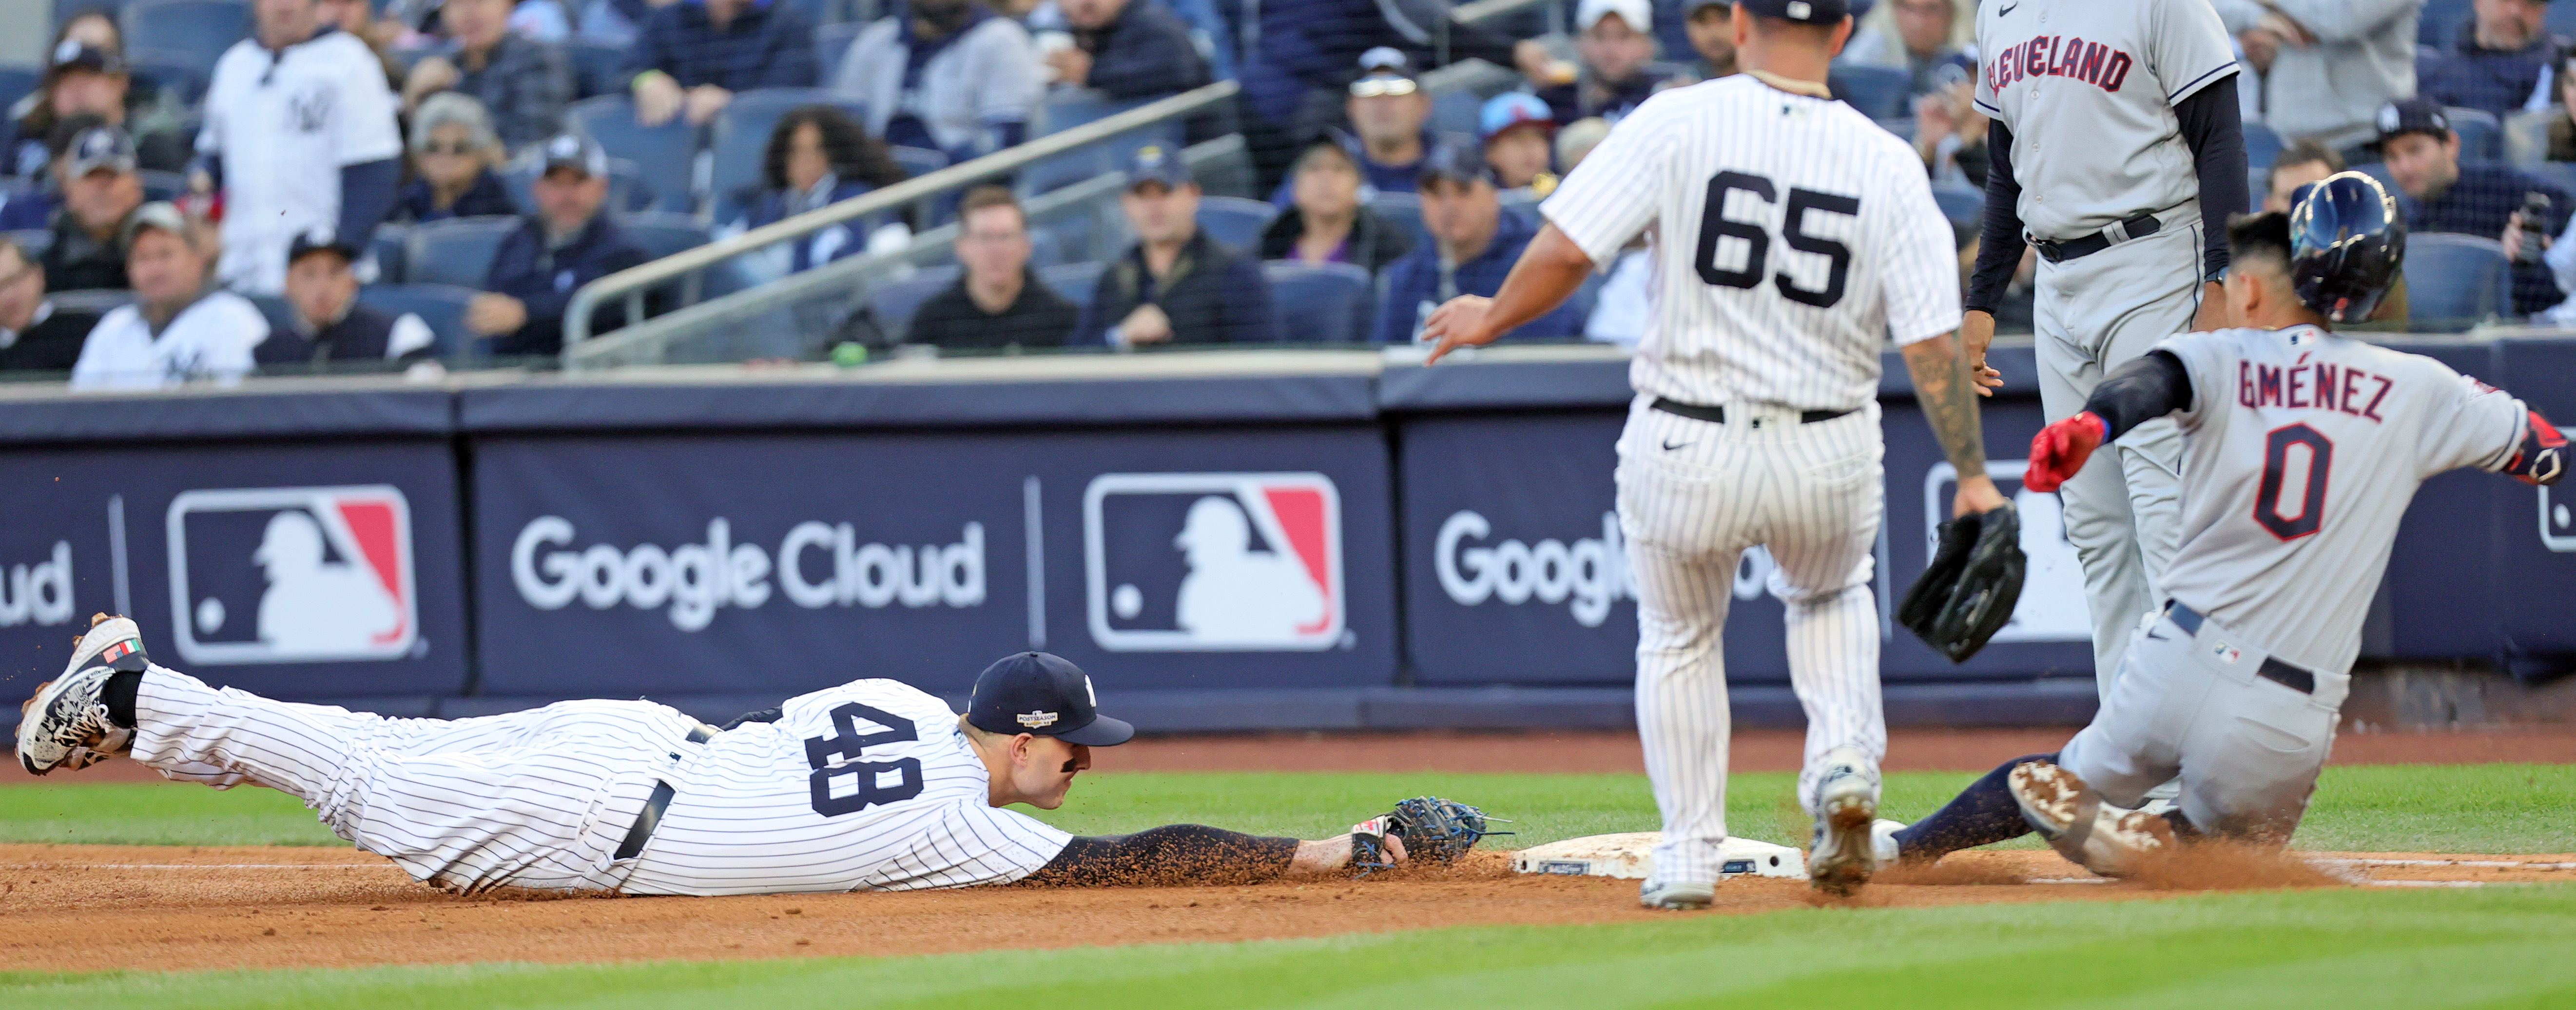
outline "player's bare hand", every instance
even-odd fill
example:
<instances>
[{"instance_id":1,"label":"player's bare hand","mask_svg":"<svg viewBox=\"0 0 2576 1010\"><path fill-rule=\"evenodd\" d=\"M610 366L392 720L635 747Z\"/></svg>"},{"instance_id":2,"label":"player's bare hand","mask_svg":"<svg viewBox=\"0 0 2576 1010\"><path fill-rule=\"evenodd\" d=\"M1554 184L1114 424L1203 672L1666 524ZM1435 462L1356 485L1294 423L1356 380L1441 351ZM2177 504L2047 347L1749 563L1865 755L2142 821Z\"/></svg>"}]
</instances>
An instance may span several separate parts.
<instances>
[{"instance_id":1,"label":"player's bare hand","mask_svg":"<svg viewBox=\"0 0 2576 1010\"><path fill-rule=\"evenodd\" d=\"M1492 342L1500 335L1492 332L1487 322L1493 303L1492 299L1483 296L1463 295L1452 299L1435 310L1425 323L1419 341L1435 345L1425 364L1431 364L1458 347L1484 345Z\"/></svg>"},{"instance_id":2,"label":"player's bare hand","mask_svg":"<svg viewBox=\"0 0 2576 1010\"><path fill-rule=\"evenodd\" d=\"M1992 313L1976 310L1971 310L1965 313L1959 332L1963 352L1967 358L1973 386L1979 395L1991 397L1994 389L2000 388L2003 384L2001 373L1987 362L1987 353L1993 339L1995 323Z\"/></svg>"},{"instance_id":3,"label":"player's bare hand","mask_svg":"<svg viewBox=\"0 0 2576 1010\"><path fill-rule=\"evenodd\" d=\"M1985 513L2009 504L1992 479L1984 474L1960 480L1954 497L1953 518L1974 513Z\"/></svg>"}]
</instances>

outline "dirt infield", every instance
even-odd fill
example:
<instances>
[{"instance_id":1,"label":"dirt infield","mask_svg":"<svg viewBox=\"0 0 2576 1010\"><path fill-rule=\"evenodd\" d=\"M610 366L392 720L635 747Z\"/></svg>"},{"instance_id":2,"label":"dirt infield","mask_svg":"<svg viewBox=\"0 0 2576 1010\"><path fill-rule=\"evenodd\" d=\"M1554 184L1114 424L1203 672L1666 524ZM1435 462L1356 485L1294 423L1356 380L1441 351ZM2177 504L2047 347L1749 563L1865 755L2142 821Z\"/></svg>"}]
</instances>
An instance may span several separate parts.
<instances>
[{"instance_id":1,"label":"dirt infield","mask_svg":"<svg viewBox=\"0 0 2576 1010\"><path fill-rule=\"evenodd\" d=\"M1058 890L1019 889L717 898L457 897L420 885L379 857L338 849L0 845L0 912L9 924L0 970L176 969L458 963L505 959L564 963L711 958L903 955L985 950L1308 937L1442 925L1618 922L1654 917L1636 906L1634 881L1512 875L1501 853L1478 853L1468 866L1369 879L1231 887ZM2139 881L2102 881L2044 851L1975 851L1955 855L1930 871L1893 871L1850 904L1869 907L2128 899L2204 890L2371 882L2445 886L2576 879L2576 854L2521 856L2308 853L2317 869L2231 863ZM1801 881L1737 878L1720 887L1716 912L1738 914L1793 909L1818 903Z\"/></svg>"}]
</instances>

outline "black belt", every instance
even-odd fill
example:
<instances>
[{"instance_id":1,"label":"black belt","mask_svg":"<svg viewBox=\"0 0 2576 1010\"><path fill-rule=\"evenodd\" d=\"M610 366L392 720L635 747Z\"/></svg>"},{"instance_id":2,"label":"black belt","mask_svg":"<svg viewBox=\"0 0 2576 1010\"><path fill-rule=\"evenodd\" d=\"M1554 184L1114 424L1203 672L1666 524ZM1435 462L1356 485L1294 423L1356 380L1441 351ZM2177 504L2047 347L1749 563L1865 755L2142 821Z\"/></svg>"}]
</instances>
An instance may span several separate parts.
<instances>
[{"instance_id":1,"label":"black belt","mask_svg":"<svg viewBox=\"0 0 2576 1010\"><path fill-rule=\"evenodd\" d=\"M1724 406L1699 406L1659 397L1650 404L1654 409L1689 418L1720 424L1726 423ZM1851 410L1807 410L1800 414L1800 423L1815 423L1840 417L1855 412Z\"/></svg>"},{"instance_id":2,"label":"black belt","mask_svg":"<svg viewBox=\"0 0 2576 1010\"><path fill-rule=\"evenodd\" d=\"M2114 244L2113 240L2100 231L2063 242L2038 241L2033 244L2043 258L2054 264L2087 256L2107 248ZM2152 214L2142 214L2119 222L2128 240L2150 236L2160 230L2161 224Z\"/></svg>"},{"instance_id":3,"label":"black belt","mask_svg":"<svg viewBox=\"0 0 2576 1010\"><path fill-rule=\"evenodd\" d=\"M621 860L633 858L641 853L675 795L675 789L667 782L657 781L643 809L616 851L613 859ZM689 742L703 744L712 739L712 734L701 726L688 731L686 738Z\"/></svg>"},{"instance_id":4,"label":"black belt","mask_svg":"<svg viewBox=\"0 0 2576 1010\"><path fill-rule=\"evenodd\" d=\"M2288 664L2267 656L2257 670L2258 675L2303 693L2314 694L2315 678L2311 671ZM2177 601L2167 600L2166 616L2188 633L2196 636L2204 622L2203 616Z\"/></svg>"}]
</instances>

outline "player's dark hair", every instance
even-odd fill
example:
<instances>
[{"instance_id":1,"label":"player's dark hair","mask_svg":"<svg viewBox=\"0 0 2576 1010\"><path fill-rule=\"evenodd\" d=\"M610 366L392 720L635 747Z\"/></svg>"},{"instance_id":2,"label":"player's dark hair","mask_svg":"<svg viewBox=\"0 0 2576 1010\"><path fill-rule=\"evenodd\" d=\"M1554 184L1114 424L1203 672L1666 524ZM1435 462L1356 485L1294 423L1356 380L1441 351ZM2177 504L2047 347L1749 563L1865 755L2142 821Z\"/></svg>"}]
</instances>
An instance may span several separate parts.
<instances>
[{"instance_id":1,"label":"player's dark hair","mask_svg":"<svg viewBox=\"0 0 2576 1010\"><path fill-rule=\"evenodd\" d=\"M2286 271L2293 250L2288 215L2278 212L2233 215L2227 223L2231 262L2242 263L2257 260L2268 261L2275 270Z\"/></svg>"}]
</instances>

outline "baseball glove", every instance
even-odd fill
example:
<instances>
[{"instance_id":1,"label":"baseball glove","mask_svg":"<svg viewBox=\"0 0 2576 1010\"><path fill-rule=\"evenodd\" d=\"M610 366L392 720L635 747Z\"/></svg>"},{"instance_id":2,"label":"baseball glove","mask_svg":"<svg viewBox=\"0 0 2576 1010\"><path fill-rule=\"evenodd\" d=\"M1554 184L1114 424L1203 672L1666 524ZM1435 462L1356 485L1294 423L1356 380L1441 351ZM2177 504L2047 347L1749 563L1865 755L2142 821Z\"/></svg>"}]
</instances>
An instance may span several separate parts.
<instances>
[{"instance_id":1,"label":"baseball glove","mask_svg":"<svg viewBox=\"0 0 2576 1010\"><path fill-rule=\"evenodd\" d=\"M1416 861L1451 862L1489 835L1512 833L1489 830L1489 819L1479 808L1429 796L1400 800L1394 810L1352 826L1353 851L1349 866L1359 878L1376 871L1393 868L1396 864L1385 840L1389 835L1400 839L1407 859Z\"/></svg>"},{"instance_id":2,"label":"baseball glove","mask_svg":"<svg viewBox=\"0 0 2576 1010\"><path fill-rule=\"evenodd\" d=\"M2023 586L2027 558L2019 548L2020 530L2016 511L2009 504L1988 512L1968 515L1942 525L1932 563L1908 591L1897 611L1897 619L1929 645L1958 664L1973 656L2009 621Z\"/></svg>"}]
</instances>

